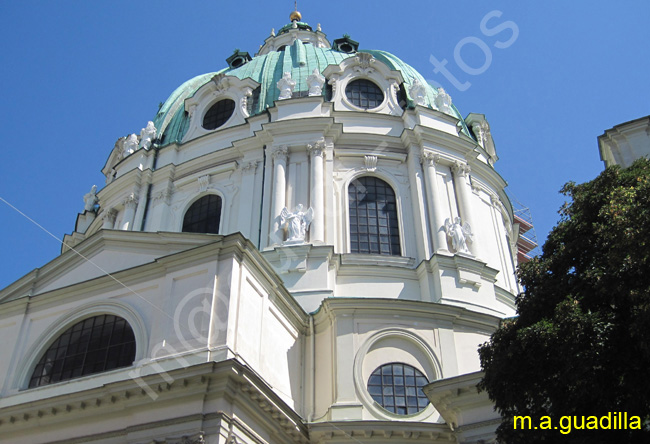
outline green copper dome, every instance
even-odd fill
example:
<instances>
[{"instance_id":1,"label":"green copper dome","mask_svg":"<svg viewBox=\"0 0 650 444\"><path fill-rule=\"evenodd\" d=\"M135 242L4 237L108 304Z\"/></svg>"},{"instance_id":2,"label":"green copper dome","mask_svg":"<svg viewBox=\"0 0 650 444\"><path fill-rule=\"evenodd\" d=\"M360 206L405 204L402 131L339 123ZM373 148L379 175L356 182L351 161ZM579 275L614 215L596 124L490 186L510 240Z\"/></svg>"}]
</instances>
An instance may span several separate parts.
<instances>
[{"instance_id":1,"label":"green copper dome","mask_svg":"<svg viewBox=\"0 0 650 444\"><path fill-rule=\"evenodd\" d=\"M260 84L259 98L251 112L251 116L259 114L272 107L280 92L276 85L281 78L284 72L291 72L291 78L296 81L294 96L306 96L309 88L306 79L316 68L322 74L327 66L340 64L344 60L350 57L354 57L356 53L341 52L334 49L315 46L297 39L293 44L255 57L243 65L236 68L227 68L217 72L206 73L189 80L176 89L161 107L154 120L154 124L162 136L160 144L180 143L189 127L189 117L184 108L184 100L191 97L217 74L222 73L242 79L250 78ZM416 70L394 55L381 50L363 50L362 52L370 53L378 60L385 64L392 70L400 71L404 80L403 90L408 92L416 78L426 89L426 97L425 106L435 109L434 102L437 92ZM470 134L458 110L452 105L454 115L460 120L463 132ZM412 108L414 103L407 93L407 107ZM287 25L280 30L286 32L291 25Z\"/></svg>"}]
</instances>

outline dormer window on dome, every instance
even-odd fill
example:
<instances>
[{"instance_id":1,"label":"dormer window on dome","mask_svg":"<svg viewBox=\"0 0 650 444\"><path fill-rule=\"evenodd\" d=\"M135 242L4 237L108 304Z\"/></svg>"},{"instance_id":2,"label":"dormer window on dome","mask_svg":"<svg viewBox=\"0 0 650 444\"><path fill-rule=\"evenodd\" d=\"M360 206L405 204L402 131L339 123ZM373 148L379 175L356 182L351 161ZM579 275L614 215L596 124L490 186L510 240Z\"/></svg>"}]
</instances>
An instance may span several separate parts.
<instances>
[{"instance_id":1,"label":"dormer window on dome","mask_svg":"<svg viewBox=\"0 0 650 444\"><path fill-rule=\"evenodd\" d=\"M349 35L345 34L342 38L336 39L334 40L332 48L337 51L346 53L350 54L358 52L359 43L351 39Z\"/></svg>"},{"instance_id":2,"label":"dormer window on dome","mask_svg":"<svg viewBox=\"0 0 650 444\"><path fill-rule=\"evenodd\" d=\"M235 49L234 53L226 59L226 61L231 69L235 69L242 66L252 60L251 55L247 52L240 51L239 49Z\"/></svg>"},{"instance_id":3,"label":"dormer window on dome","mask_svg":"<svg viewBox=\"0 0 650 444\"><path fill-rule=\"evenodd\" d=\"M345 91L347 99L354 105L365 110L376 108L380 106L384 99L384 95L381 89L374 83L365 79L358 79L347 84Z\"/></svg>"},{"instance_id":4,"label":"dormer window on dome","mask_svg":"<svg viewBox=\"0 0 650 444\"><path fill-rule=\"evenodd\" d=\"M218 128L227 122L234 112L235 106L235 101L226 98L215 103L207 112L204 117L202 127L207 130L213 130Z\"/></svg>"}]
</instances>

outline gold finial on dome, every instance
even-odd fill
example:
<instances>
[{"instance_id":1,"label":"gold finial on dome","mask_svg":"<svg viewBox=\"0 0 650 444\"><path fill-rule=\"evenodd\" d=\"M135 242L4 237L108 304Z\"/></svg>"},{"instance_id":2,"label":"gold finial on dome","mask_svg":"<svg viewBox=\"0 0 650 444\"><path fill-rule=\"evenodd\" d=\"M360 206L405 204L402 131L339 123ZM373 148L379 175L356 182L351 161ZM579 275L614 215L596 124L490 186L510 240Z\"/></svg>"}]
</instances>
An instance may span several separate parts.
<instances>
[{"instance_id":1,"label":"gold finial on dome","mask_svg":"<svg viewBox=\"0 0 650 444\"><path fill-rule=\"evenodd\" d=\"M290 22L299 21L302 19L302 15L301 14L297 9L297 1L295 1L294 4L294 10L290 15Z\"/></svg>"}]
</instances>

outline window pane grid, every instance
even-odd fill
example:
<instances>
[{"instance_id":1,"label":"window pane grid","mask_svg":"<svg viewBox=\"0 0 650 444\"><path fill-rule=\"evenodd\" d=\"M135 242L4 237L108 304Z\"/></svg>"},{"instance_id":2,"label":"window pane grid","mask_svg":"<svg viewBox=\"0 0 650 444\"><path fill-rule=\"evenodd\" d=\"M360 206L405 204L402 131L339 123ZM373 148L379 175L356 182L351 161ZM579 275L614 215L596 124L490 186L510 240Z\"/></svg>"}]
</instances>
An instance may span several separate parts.
<instances>
[{"instance_id":1,"label":"window pane grid","mask_svg":"<svg viewBox=\"0 0 650 444\"><path fill-rule=\"evenodd\" d=\"M383 92L381 90L377 85L370 81L365 79L360 79L350 82L346 87L346 96L351 103L358 107L365 109L372 109L378 107L383 102L384 98Z\"/></svg>"},{"instance_id":2,"label":"window pane grid","mask_svg":"<svg viewBox=\"0 0 650 444\"><path fill-rule=\"evenodd\" d=\"M235 106L235 102L229 99L225 99L219 101L210 108L205 115L203 121L203 127L208 130L214 130L226 123L233 113Z\"/></svg>"},{"instance_id":3,"label":"window pane grid","mask_svg":"<svg viewBox=\"0 0 650 444\"><path fill-rule=\"evenodd\" d=\"M429 403L421 388L428 383L427 378L418 370L408 364L396 363L390 363L382 366L376 369L371 375L368 381L368 392L375 401L385 409L392 413L404 415L414 414L423 410Z\"/></svg>"},{"instance_id":4,"label":"window pane grid","mask_svg":"<svg viewBox=\"0 0 650 444\"><path fill-rule=\"evenodd\" d=\"M182 232L205 233L217 234L219 230L219 223L222 205L222 201L220 197L216 195L209 195L195 201L185 214L184 218Z\"/></svg>"},{"instance_id":5,"label":"window pane grid","mask_svg":"<svg viewBox=\"0 0 650 444\"><path fill-rule=\"evenodd\" d=\"M353 181L348 188L350 213L350 244L352 253L396 255L401 254L397 216L394 191L387 183L378 178L366 176Z\"/></svg>"},{"instance_id":6,"label":"window pane grid","mask_svg":"<svg viewBox=\"0 0 650 444\"><path fill-rule=\"evenodd\" d=\"M35 368L29 383L30 388L66 380L84 375L106 371L131 365L135 357L135 339L132 329L124 319L111 315L101 315L79 322L60 335L45 353ZM107 351L111 348L119 352L114 360L107 360Z\"/></svg>"}]
</instances>

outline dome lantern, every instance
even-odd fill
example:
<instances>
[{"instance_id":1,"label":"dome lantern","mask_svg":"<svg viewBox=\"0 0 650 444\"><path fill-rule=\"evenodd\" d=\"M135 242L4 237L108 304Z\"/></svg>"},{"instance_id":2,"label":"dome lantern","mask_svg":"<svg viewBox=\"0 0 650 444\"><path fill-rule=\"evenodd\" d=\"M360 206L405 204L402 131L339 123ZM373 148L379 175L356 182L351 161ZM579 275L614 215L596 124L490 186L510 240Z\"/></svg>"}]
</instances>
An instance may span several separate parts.
<instances>
[{"instance_id":1,"label":"dome lantern","mask_svg":"<svg viewBox=\"0 0 650 444\"><path fill-rule=\"evenodd\" d=\"M302 16L300 12L297 9L297 1L295 1L294 4L294 11L291 12L290 17L290 22L298 21L296 22L298 22L302 20Z\"/></svg>"}]
</instances>

